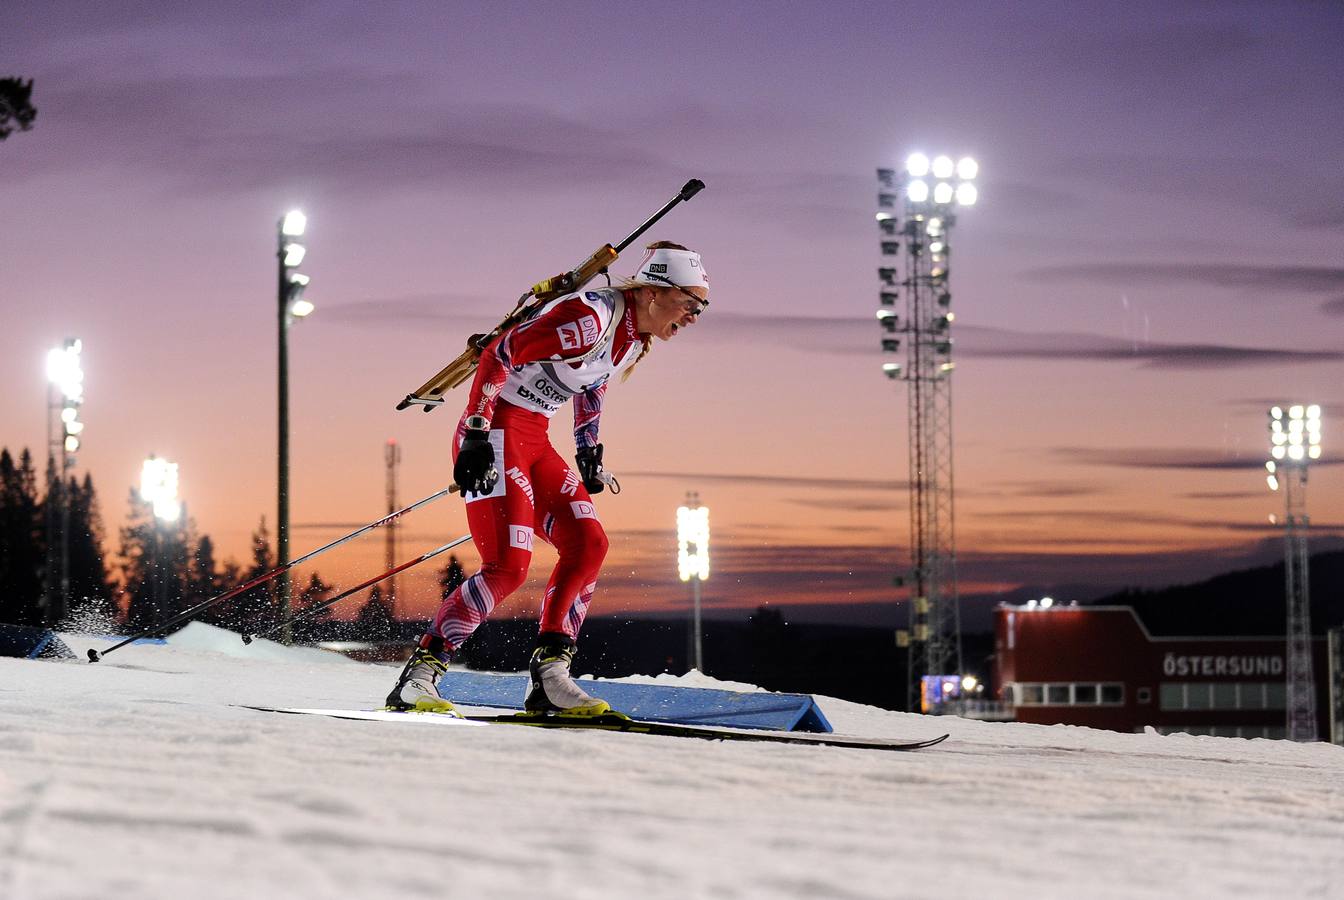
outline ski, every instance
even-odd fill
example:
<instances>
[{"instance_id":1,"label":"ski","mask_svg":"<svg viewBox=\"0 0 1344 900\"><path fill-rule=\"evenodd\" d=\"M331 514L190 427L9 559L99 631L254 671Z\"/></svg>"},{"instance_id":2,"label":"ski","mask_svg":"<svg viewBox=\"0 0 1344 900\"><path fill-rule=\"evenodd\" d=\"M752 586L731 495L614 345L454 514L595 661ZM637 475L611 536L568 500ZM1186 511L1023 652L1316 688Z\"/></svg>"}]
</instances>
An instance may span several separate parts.
<instances>
[{"instance_id":1,"label":"ski","mask_svg":"<svg viewBox=\"0 0 1344 900\"><path fill-rule=\"evenodd\" d=\"M494 724L508 724L557 729L588 729L720 741L754 741L892 751L911 751L935 746L949 738L948 734L921 741L907 741L840 735L721 728L633 719L617 713L586 717L518 713L514 714L468 715L467 721Z\"/></svg>"},{"instance_id":2,"label":"ski","mask_svg":"<svg viewBox=\"0 0 1344 900\"><path fill-rule=\"evenodd\" d=\"M717 741L752 741L890 751L910 751L928 748L946 741L948 734L920 741L909 741L841 735L721 728L635 719L616 713L585 717L522 713L465 715L461 717L435 712L306 708L285 708L240 704L240 708L266 712L300 715L316 715L334 718L390 722L477 726L500 724L556 729L598 730Z\"/></svg>"}]
</instances>

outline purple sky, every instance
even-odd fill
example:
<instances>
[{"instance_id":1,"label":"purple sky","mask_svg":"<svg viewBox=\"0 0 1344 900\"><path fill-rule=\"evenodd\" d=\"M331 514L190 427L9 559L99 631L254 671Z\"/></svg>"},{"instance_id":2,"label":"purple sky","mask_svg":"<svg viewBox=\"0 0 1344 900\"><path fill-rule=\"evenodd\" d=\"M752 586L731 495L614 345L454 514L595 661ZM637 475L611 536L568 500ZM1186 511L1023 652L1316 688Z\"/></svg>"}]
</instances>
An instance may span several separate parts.
<instances>
[{"instance_id":1,"label":"purple sky","mask_svg":"<svg viewBox=\"0 0 1344 900\"><path fill-rule=\"evenodd\" d=\"M367 522L383 510L382 443L392 436L405 446L401 496L407 503L447 483L450 413L393 412L395 402L458 353L467 334L490 326L526 287L623 235L692 176L709 188L651 233L702 250L714 284L714 309L609 393L602 440L627 492L598 504L613 539L605 612L682 604L671 555L674 507L691 488L711 507L717 560L708 596L717 606L886 600L890 575L906 564L904 394L877 371L875 171L916 149L977 156L981 203L961 217L953 237L957 520L963 591L1028 584L1163 584L1219 572L1273 534L1263 526L1280 504L1260 476L1268 404L1297 398L1325 405L1327 455L1344 405L1338 386L1344 358L1344 62L1344 11L1332 3L707 4L22 4L0 7L4 74L35 78L36 129L1 143L0 445L40 447L45 432L43 353L69 334L85 340L87 442L78 466L93 473L114 531L143 457L152 452L180 462L183 493L200 528L238 558L261 515L274 521L274 222L294 204L309 213L307 273L318 312L291 331L295 524ZM466 531L461 507L451 500L407 525L407 554ZM1309 502L1315 523L1344 526L1339 467L1317 468ZM374 542L317 568L343 578L378 570L382 545ZM330 528L295 528L296 553L336 536ZM560 414L553 434L566 455L568 416Z\"/></svg>"}]
</instances>

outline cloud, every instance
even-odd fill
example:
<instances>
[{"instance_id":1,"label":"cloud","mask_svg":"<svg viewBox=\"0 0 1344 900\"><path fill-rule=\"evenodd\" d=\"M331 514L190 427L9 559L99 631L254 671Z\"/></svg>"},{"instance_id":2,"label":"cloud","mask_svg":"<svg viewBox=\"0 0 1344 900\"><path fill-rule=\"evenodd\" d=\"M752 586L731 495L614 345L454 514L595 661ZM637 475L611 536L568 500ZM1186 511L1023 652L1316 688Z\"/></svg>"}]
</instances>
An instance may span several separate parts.
<instances>
[{"instance_id":1,"label":"cloud","mask_svg":"<svg viewBox=\"0 0 1344 900\"><path fill-rule=\"evenodd\" d=\"M1344 288L1344 268L1295 265L1254 265L1223 263L1156 263L1122 262L1118 263L1087 263L1042 267L1026 271L1024 276L1047 282L1080 281L1100 282L1121 287L1164 286L1178 283L1190 283L1222 288L1236 288L1254 290L1258 299L1265 292L1288 293L1338 292Z\"/></svg>"},{"instance_id":2,"label":"cloud","mask_svg":"<svg viewBox=\"0 0 1344 900\"><path fill-rule=\"evenodd\" d=\"M1190 470L1241 470L1262 469L1265 461L1262 457L1246 458L1231 457L1199 449L1153 448L1109 448L1065 447L1052 449L1053 454L1066 460L1084 465L1147 469ZM1312 462L1312 466L1339 465L1344 460L1325 459Z\"/></svg>"},{"instance_id":3,"label":"cloud","mask_svg":"<svg viewBox=\"0 0 1344 900\"><path fill-rule=\"evenodd\" d=\"M789 476L750 474L631 471L620 474L622 478L632 477L702 482L711 482L784 488L805 487L846 490L885 491L903 491L908 489L908 482L902 481Z\"/></svg>"}]
</instances>

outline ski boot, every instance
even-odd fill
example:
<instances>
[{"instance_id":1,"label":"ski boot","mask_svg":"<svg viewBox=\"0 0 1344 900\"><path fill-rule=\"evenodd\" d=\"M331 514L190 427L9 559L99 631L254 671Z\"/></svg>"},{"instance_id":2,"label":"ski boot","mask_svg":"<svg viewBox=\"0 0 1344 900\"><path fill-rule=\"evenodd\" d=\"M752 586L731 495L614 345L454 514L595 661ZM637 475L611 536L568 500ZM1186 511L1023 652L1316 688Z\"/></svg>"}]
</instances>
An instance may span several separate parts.
<instances>
[{"instance_id":1,"label":"ski boot","mask_svg":"<svg viewBox=\"0 0 1344 900\"><path fill-rule=\"evenodd\" d=\"M592 717L612 714L609 704L584 692L573 680L570 669L576 650L575 642L563 633L542 632L538 638L538 644L530 659L530 686L524 706L527 713L587 717Z\"/></svg>"},{"instance_id":2,"label":"ski boot","mask_svg":"<svg viewBox=\"0 0 1344 900\"><path fill-rule=\"evenodd\" d=\"M392 711L409 711L443 713L460 717L461 715L449 701L439 695L436 684L438 677L447 672L451 654L445 650L442 637L426 635L421 640L400 674L397 685L387 697L386 708Z\"/></svg>"}]
</instances>

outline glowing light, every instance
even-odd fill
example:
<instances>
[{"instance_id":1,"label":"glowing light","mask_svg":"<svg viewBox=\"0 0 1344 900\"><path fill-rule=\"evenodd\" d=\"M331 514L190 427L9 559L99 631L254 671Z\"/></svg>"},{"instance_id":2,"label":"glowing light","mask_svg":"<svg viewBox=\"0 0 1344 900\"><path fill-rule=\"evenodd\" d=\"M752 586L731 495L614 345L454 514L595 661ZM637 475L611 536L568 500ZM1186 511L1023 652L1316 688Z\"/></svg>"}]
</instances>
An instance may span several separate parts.
<instances>
[{"instance_id":1,"label":"glowing light","mask_svg":"<svg viewBox=\"0 0 1344 900\"><path fill-rule=\"evenodd\" d=\"M1320 446L1317 444L1310 447L1308 451L1308 455L1310 459L1319 459L1322 451Z\"/></svg>"},{"instance_id":2,"label":"glowing light","mask_svg":"<svg viewBox=\"0 0 1344 900\"><path fill-rule=\"evenodd\" d=\"M140 492L143 500L152 505L155 516L165 522L177 521L182 508L178 500L178 465L165 460L150 456L142 465L141 486Z\"/></svg>"},{"instance_id":3,"label":"glowing light","mask_svg":"<svg viewBox=\"0 0 1344 900\"><path fill-rule=\"evenodd\" d=\"M972 180L978 175L978 164L972 157L962 157L957 163L956 170L958 178L968 181Z\"/></svg>"},{"instance_id":4,"label":"glowing light","mask_svg":"<svg viewBox=\"0 0 1344 900\"><path fill-rule=\"evenodd\" d=\"M703 581L709 577L709 535L708 508L703 506L694 508L682 506L677 511L678 547L678 567L680 580L684 582L694 577Z\"/></svg>"},{"instance_id":5,"label":"glowing light","mask_svg":"<svg viewBox=\"0 0 1344 900\"><path fill-rule=\"evenodd\" d=\"M1295 405L1289 408L1289 415L1290 419L1296 419L1298 420L1302 419L1304 412L1304 407L1301 405Z\"/></svg>"},{"instance_id":6,"label":"glowing light","mask_svg":"<svg viewBox=\"0 0 1344 900\"><path fill-rule=\"evenodd\" d=\"M950 157L944 156L938 156L932 161L931 170L934 177L940 179L948 179L953 176L955 169L955 165Z\"/></svg>"},{"instance_id":7,"label":"glowing light","mask_svg":"<svg viewBox=\"0 0 1344 900\"><path fill-rule=\"evenodd\" d=\"M978 679L972 675L967 675L962 678L961 683L963 691L969 692L973 692L979 684Z\"/></svg>"},{"instance_id":8,"label":"glowing light","mask_svg":"<svg viewBox=\"0 0 1344 900\"><path fill-rule=\"evenodd\" d=\"M304 245L297 243L288 243L283 246L284 258L284 266L288 268L297 266L301 264L306 252Z\"/></svg>"},{"instance_id":9,"label":"glowing light","mask_svg":"<svg viewBox=\"0 0 1344 900\"><path fill-rule=\"evenodd\" d=\"M305 299L298 299L291 304L290 309L290 314L298 318L304 318L313 312L315 308L313 303Z\"/></svg>"},{"instance_id":10,"label":"glowing light","mask_svg":"<svg viewBox=\"0 0 1344 900\"><path fill-rule=\"evenodd\" d=\"M907 197L911 202L920 203L924 202L928 199L929 191L928 183L919 179L914 179L907 186Z\"/></svg>"},{"instance_id":11,"label":"glowing light","mask_svg":"<svg viewBox=\"0 0 1344 900\"><path fill-rule=\"evenodd\" d=\"M956 187L956 201L959 205L966 206L971 206L975 204L978 198L978 191L974 185L968 182L964 182Z\"/></svg>"},{"instance_id":12,"label":"glowing light","mask_svg":"<svg viewBox=\"0 0 1344 900\"><path fill-rule=\"evenodd\" d=\"M934 202L937 204L948 204L952 202L954 197L954 187L948 182L943 182L939 181L934 188Z\"/></svg>"},{"instance_id":13,"label":"glowing light","mask_svg":"<svg viewBox=\"0 0 1344 900\"><path fill-rule=\"evenodd\" d=\"M922 178L928 174L930 164L927 156L919 152L910 154L906 161L906 172L911 176L918 178Z\"/></svg>"},{"instance_id":14,"label":"glowing light","mask_svg":"<svg viewBox=\"0 0 1344 900\"><path fill-rule=\"evenodd\" d=\"M1274 446L1271 451L1273 458L1277 460L1283 460L1286 454L1286 448L1282 446Z\"/></svg>"},{"instance_id":15,"label":"glowing light","mask_svg":"<svg viewBox=\"0 0 1344 900\"><path fill-rule=\"evenodd\" d=\"M82 402L84 375L80 360L82 342L75 340L66 341L65 347L51 349L47 354L46 367L48 380L57 387L67 402L76 403Z\"/></svg>"},{"instance_id":16,"label":"glowing light","mask_svg":"<svg viewBox=\"0 0 1344 900\"><path fill-rule=\"evenodd\" d=\"M1280 420L1283 416L1283 410L1277 406L1273 406L1270 411L1271 418L1275 420Z\"/></svg>"},{"instance_id":17,"label":"glowing light","mask_svg":"<svg viewBox=\"0 0 1344 900\"><path fill-rule=\"evenodd\" d=\"M67 453L76 453L80 445L79 439L75 435L70 435L65 438L64 444L64 448Z\"/></svg>"},{"instance_id":18,"label":"glowing light","mask_svg":"<svg viewBox=\"0 0 1344 900\"><path fill-rule=\"evenodd\" d=\"M1052 607L1054 603L1054 598L1046 596L1048 597L1041 598L1040 603L1041 608L1048 609Z\"/></svg>"},{"instance_id":19,"label":"glowing light","mask_svg":"<svg viewBox=\"0 0 1344 900\"><path fill-rule=\"evenodd\" d=\"M281 231L283 235L290 237L295 237L303 235L306 229L306 224L307 220L305 214L298 210L292 210L283 217Z\"/></svg>"}]
</instances>

